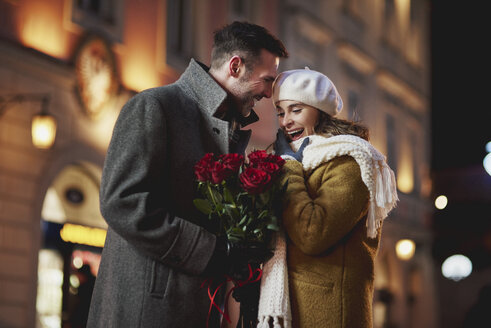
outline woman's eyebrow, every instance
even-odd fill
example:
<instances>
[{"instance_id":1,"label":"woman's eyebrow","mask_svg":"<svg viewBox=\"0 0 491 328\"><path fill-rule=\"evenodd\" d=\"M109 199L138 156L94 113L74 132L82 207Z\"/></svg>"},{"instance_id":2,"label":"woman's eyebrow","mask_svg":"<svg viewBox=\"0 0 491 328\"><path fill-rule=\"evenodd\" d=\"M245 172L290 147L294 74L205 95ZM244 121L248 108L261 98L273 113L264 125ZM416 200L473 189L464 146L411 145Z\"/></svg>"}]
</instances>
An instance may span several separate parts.
<instances>
[{"instance_id":1,"label":"woman's eyebrow","mask_svg":"<svg viewBox=\"0 0 491 328\"><path fill-rule=\"evenodd\" d=\"M288 104L288 108L292 109L291 108L300 106L304 105L303 103L299 102L295 103L293 103L289 105Z\"/></svg>"}]
</instances>

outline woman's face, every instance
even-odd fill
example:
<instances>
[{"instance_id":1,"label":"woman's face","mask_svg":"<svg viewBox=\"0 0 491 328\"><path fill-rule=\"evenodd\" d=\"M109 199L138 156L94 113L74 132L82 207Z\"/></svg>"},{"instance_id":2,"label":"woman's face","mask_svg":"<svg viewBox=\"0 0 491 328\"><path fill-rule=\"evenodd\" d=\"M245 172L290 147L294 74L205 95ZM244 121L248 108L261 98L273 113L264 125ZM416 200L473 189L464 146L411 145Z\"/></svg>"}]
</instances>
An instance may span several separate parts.
<instances>
[{"instance_id":1,"label":"woman's face","mask_svg":"<svg viewBox=\"0 0 491 328\"><path fill-rule=\"evenodd\" d=\"M306 136L315 134L314 129L318 121L320 113L316 108L297 101L287 100L283 100L276 103L277 115L280 128L285 132L285 134L290 141L294 141Z\"/></svg>"}]
</instances>

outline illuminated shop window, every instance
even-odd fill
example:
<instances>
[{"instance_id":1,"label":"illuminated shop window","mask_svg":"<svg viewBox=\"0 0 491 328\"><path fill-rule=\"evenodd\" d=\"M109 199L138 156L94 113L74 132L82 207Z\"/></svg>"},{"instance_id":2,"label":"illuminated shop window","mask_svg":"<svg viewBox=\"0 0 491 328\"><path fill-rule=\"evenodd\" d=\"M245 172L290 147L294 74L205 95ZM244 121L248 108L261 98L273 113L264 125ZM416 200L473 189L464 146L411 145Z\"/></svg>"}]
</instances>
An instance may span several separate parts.
<instances>
[{"instance_id":1,"label":"illuminated shop window","mask_svg":"<svg viewBox=\"0 0 491 328\"><path fill-rule=\"evenodd\" d=\"M99 207L99 192L101 168L85 161L77 164L70 164L60 171L47 190L41 212L41 234L42 245L39 253L37 306L38 328L85 327L93 288L99 267L101 251L105 241L107 225L100 214Z\"/></svg>"},{"instance_id":2,"label":"illuminated shop window","mask_svg":"<svg viewBox=\"0 0 491 328\"><path fill-rule=\"evenodd\" d=\"M57 328L61 327L62 300L63 296L62 288L63 282L63 260L59 252L52 250L44 249L39 252L37 302L36 300L36 305L38 320L42 328Z\"/></svg>"}]
</instances>

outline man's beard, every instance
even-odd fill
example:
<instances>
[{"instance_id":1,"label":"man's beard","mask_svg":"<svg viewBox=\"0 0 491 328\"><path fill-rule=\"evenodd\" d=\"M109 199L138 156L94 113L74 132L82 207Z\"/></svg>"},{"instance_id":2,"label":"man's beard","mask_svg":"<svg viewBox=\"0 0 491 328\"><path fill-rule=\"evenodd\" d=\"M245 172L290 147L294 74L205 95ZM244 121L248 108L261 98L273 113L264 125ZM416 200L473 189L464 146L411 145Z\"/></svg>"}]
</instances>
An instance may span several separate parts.
<instances>
[{"instance_id":1,"label":"man's beard","mask_svg":"<svg viewBox=\"0 0 491 328\"><path fill-rule=\"evenodd\" d=\"M250 88L249 82L250 76L250 71L240 78L239 82L239 88L238 93L242 92L242 96L238 97L238 110L240 114L244 117L249 116L255 104L254 99L254 95L251 90L245 92L242 90Z\"/></svg>"},{"instance_id":2,"label":"man's beard","mask_svg":"<svg viewBox=\"0 0 491 328\"><path fill-rule=\"evenodd\" d=\"M237 112L244 117L246 117L250 114L255 103L254 100L254 96L251 91L241 94L239 97L237 94L241 90L237 90L238 92L233 96L236 107Z\"/></svg>"},{"instance_id":3,"label":"man's beard","mask_svg":"<svg viewBox=\"0 0 491 328\"><path fill-rule=\"evenodd\" d=\"M254 99L251 94L248 97L241 102L242 104L239 109L240 114L245 117L249 116L254 106ZM252 106L251 104L252 102Z\"/></svg>"}]
</instances>

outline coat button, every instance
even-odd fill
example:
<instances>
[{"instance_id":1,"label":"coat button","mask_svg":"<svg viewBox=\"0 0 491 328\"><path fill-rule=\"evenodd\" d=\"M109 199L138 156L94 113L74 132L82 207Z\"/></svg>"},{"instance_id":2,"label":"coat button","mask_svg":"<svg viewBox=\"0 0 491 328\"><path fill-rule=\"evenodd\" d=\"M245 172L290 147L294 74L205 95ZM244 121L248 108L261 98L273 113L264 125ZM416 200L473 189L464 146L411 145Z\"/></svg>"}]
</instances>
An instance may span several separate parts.
<instances>
[{"instance_id":1,"label":"coat button","mask_svg":"<svg viewBox=\"0 0 491 328\"><path fill-rule=\"evenodd\" d=\"M212 129L215 134L220 134L220 130L217 128L215 127Z\"/></svg>"}]
</instances>

